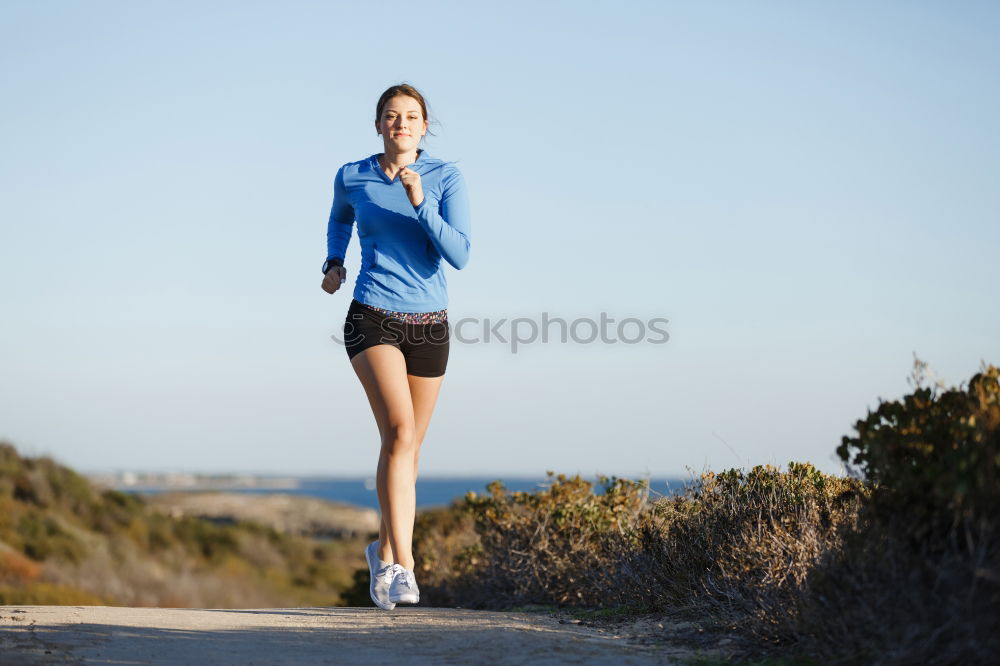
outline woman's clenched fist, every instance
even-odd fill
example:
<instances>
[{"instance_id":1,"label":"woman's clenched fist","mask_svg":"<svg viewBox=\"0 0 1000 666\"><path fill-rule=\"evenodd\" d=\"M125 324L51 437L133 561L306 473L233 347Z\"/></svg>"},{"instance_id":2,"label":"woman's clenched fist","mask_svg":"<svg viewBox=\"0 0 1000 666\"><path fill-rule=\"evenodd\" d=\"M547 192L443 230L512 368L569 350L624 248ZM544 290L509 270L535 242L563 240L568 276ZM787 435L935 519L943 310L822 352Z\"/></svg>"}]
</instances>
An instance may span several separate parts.
<instances>
[{"instance_id":1,"label":"woman's clenched fist","mask_svg":"<svg viewBox=\"0 0 1000 666\"><path fill-rule=\"evenodd\" d=\"M346 280L346 268L342 266L332 266L325 275L322 284L323 290L329 293L335 293Z\"/></svg>"},{"instance_id":2,"label":"woman's clenched fist","mask_svg":"<svg viewBox=\"0 0 1000 666\"><path fill-rule=\"evenodd\" d=\"M424 196L422 189L421 175L405 166L399 170L399 176L408 197L412 205L416 207L422 203Z\"/></svg>"}]
</instances>

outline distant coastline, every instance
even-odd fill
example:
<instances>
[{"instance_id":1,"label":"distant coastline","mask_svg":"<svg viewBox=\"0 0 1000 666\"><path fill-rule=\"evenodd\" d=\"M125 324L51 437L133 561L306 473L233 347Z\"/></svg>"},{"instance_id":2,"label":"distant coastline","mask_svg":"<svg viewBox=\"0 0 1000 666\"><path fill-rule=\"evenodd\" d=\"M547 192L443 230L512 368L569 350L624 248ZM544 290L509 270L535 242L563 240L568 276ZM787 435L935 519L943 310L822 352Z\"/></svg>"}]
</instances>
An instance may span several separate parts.
<instances>
[{"instance_id":1,"label":"distant coastline","mask_svg":"<svg viewBox=\"0 0 1000 666\"><path fill-rule=\"evenodd\" d=\"M166 472L123 472L93 473L85 475L96 486L145 495L184 491L194 492L217 491L256 493L273 493L280 492L351 504L378 510L379 506L374 478L363 476L316 476L229 474L209 474ZM545 486L544 477L462 476L422 476L417 479L417 508L427 508L447 505L471 491L482 494L490 482L500 479L509 491L533 492ZM683 488L684 480L677 478L650 478L651 495L669 495ZM592 478L597 494L602 490L596 478Z\"/></svg>"},{"instance_id":2,"label":"distant coastline","mask_svg":"<svg viewBox=\"0 0 1000 666\"><path fill-rule=\"evenodd\" d=\"M277 476L242 474L205 474L174 472L138 472L125 471L110 473L94 473L85 475L91 482L98 486L120 490L162 491L169 490L230 490L260 488L265 489L295 489L300 487L301 478L293 476Z\"/></svg>"}]
</instances>

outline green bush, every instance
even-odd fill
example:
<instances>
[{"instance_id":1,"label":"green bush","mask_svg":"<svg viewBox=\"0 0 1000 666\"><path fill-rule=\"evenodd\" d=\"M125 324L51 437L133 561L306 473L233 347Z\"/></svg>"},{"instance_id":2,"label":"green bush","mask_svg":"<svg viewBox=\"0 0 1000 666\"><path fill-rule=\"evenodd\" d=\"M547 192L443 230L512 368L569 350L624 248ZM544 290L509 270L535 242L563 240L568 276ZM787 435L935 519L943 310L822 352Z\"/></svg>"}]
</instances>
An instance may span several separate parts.
<instances>
[{"instance_id":1,"label":"green bush","mask_svg":"<svg viewBox=\"0 0 1000 666\"><path fill-rule=\"evenodd\" d=\"M1000 370L991 365L969 379L967 388L953 388L939 393L936 387L918 387L922 380L919 371L915 372L917 389L900 400L881 402L877 409L855 423L857 436L844 436L836 452L850 467L875 485L869 518L880 522L905 520L914 538L921 540L940 539L963 523L980 523L1000 513Z\"/></svg>"},{"instance_id":2,"label":"green bush","mask_svg":"<svg viewBox=\"0 0 1000 666\"><path fill-rule=\"evenodd\" d=\"M905 664L922 663L988 663L1000 650L997 609L1000 605L1000 490L998 486L1000 405L997 368L990 364L972 377L965 388L922 387L925 364L916 359L912 392L899 400L883 402L855 425L857 436L843 438L837 452L856 476L864 478L872 488L855 527L845 531L836 547L829 549L807 576L800 592L784 615L775 615L773 634L798 651L807 650L825 662Z\"/></svg>"},{"instance_id":3,"label":"green bush","mask_svg":"<svg viewBox=\"0 0 1000 666\"><path fill-rule=\"evenodd\" d=\"M37 561L57 558L76 563L82 559L86 552L85 546L63 528L54 517L44 514L37 510L33 510L22 515L18 523L17 528L21 541L24 554Z\"/></svg>"}]
</instances>

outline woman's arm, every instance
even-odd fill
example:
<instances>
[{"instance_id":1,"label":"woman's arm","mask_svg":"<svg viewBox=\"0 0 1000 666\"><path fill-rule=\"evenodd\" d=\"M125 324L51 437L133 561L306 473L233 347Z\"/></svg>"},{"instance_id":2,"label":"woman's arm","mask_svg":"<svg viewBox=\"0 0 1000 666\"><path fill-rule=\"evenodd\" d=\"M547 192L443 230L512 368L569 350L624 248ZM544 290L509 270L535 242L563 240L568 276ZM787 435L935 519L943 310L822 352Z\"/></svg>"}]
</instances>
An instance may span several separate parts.
<instances>
[{"instance_id":1,"label":"woman's arm","mask_svg":"<svg viewBox=\"0 0 1000 666\"><path fill-rule=\"evenodd\" d=\"M333 202L328 224L327 237L327 259L337 259L342 265L353 230L355 215L353 208L350 203L345 185L342 166L338 171L335 178Z\"/></svg>"},{"instance_id":2,"label":"woman's arm","mask_svg":"<svg viewBox=\"0 0 1000 666\"><path fill-rule=\"evenodd\" d=\"M444 179L440 208L440 212L429 204L426 195L415 209L418 221L442 256L453 266L460 270L468 263L470 251L471 217L468 194L464 179L460 171L455 169Z\"/></svg>"}]
</instances>

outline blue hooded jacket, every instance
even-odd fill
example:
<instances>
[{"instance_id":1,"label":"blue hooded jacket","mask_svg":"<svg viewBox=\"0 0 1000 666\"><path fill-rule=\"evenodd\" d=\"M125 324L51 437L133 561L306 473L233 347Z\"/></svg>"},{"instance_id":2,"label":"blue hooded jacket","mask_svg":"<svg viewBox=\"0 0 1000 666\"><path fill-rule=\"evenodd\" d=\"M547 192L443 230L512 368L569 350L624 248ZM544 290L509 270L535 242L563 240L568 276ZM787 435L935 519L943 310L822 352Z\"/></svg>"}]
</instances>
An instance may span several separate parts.
<instances>
[{"instance_id":1,"label":"blue hooded jacket","mask_svg":"<svg viewBox=\"0 0 1000 666\"><path fill-rule=\"evenodd\" d=\"M430 312L445 309L448 303L447 283L442 258L457 269L462 269L469 261L471 222L468 194L463 176L454 163L431 157L423 150L419 150L417 160L407 167L420 175L424 199L418 207L413 206L398 175L390 181L378 162L378 154L341 166L335 177L333 202L327 231L327 258L343 261L356 219L361 250L361 264L353 297L364 304L402 312Z\"/></svg>"}]
</instances>

